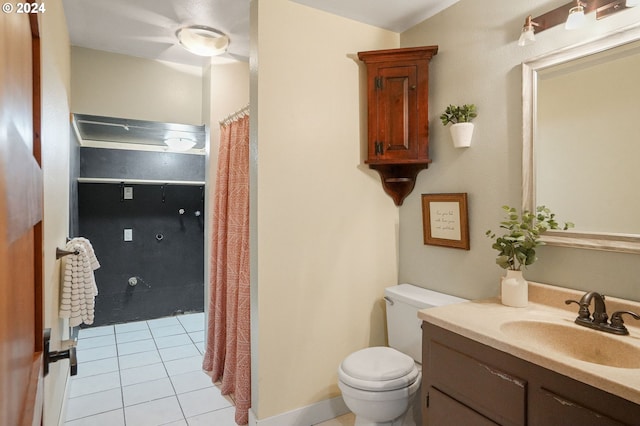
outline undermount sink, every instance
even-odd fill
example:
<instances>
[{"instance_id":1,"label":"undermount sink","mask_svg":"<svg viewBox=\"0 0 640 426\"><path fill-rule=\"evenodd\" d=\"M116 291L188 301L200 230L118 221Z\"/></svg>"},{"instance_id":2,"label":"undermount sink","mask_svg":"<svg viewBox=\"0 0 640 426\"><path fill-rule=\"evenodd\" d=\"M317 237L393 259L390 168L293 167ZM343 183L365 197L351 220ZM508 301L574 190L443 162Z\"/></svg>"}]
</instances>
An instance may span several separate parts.
<instances>
[{"instance_id":1,"label":"undermount sink","mask_svg":"<svg viewBox=\"0 0 640 426\"><path fill-rule=\"evenodd\" d=\"M517 340L522 344L530 347L538 352L558 353L571 358L611 367L633 369L640 368L640 348L622 341L602 332L580 327L572 323L567 324L530 320L519 320L503 323L500 330L510 338Z\"/></svg>"}]
</instances>

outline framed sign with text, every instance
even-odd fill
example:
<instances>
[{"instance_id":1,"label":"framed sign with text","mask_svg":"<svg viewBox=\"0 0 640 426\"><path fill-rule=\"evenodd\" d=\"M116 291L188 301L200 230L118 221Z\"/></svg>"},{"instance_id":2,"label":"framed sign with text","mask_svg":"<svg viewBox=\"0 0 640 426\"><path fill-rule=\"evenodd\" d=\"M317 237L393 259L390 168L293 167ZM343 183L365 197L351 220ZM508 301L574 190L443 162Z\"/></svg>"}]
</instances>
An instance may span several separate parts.
<instances>
[{"instance_id":1,"label":"framed sign with text","mask_svg":"<svg viewBox=\"0 0 640 426\"><path fill-rule=\"evenodd\" d=\"M470 249L468 224L467 193L447 193L443 194L422 194L423 231L424 235L424 244L442 246L467 250Z\"/></svg>"}]
</instances>

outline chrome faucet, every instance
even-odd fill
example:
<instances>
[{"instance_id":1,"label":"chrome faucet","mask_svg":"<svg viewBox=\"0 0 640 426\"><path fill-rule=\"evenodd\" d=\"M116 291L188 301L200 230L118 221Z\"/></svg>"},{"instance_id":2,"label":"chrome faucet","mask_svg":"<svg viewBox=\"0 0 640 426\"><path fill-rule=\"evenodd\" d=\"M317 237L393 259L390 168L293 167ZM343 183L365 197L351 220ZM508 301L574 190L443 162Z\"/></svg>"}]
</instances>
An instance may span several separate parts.
<instances>
[{"instance_id":1,"label":"chrome faucet","mask_svg":"<svg viewBox=\"0 0 640 426\"><path fill-rule=\"evenodd\" d=\"M640 320L640 315L629 311L617 311L612 314L611 323L608 322L609 317L606 311L605 296L597 292L591 291L582 296L581 301L569 300L565 300L565 304L575 303L579 305L578 317L576 318L575 323L582 326L615 334L624 335L628 335L629 333L622 318L622 314L627 314L631 316L636 320ZM589 309L593 299L594 301L594 311L592 315Z\"/></svg>"}]
</instances>

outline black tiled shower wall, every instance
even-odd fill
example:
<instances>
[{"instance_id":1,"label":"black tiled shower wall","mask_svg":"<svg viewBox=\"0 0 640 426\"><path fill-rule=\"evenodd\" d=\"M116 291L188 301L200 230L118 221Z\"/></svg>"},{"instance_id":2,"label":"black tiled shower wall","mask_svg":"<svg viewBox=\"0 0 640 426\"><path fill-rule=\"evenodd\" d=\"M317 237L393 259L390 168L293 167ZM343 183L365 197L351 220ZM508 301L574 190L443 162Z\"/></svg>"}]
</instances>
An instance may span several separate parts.
<instances>
[{"instance_id":1,"label":"black tiled shower wall","mask_svg":"<svg viewBox=\"0 0 640 426\"><path fill-rule=\"evenodd\" d=\"M78 183L78 221L79 235L87 238L91 241L101 266L95 273L98 290L94 326L157 318L183 312L202 312L204 307L204 186L160 184ZM152 153L89 148L81 148L81 177L101 177L122 179L177 180L204 180L204 157L187 154ZM133 199L124 199L124 187L132 187ZM131 229L132 241L125 241L124 229ZM137 169L136 173L128 173L131 168ZM132 277L137 285L129 285ZM85 169L91 164L92 173Z\"/></svg>"}]
</instances>

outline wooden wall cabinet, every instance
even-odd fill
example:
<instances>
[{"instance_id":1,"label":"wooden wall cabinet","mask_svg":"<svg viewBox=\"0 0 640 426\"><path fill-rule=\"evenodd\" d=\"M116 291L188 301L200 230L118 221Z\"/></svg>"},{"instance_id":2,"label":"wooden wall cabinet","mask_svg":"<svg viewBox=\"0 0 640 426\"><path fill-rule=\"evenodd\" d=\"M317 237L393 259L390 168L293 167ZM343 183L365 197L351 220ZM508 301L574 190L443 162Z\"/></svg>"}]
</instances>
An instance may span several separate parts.
<instances>
[{"instance_id":1,"label":"wooden wall cabinet","mask_svg":"<svg viewBox=\"0 0 640 426\"><path fill-rule=\"evenodd\" d=\"M474 425L545 426L554 425L606 426L637 425L640 420L640 406L632 402L477 342L424 321L423 326L423 379L421 392L423 412L423 426Z\"/></svg>"},{"instance_id":2,"label":"wooden wall cabinet","mask_svg":"<svg viewBox=\"0 0 640 426\"><path fill-rule=\"evenodd\" d=\"M401 205L404 199L414 188L417 175L420 171L427 168L430 161L428 151L428 87L429 63L432 57L437 54L438 46L421 47L359 52L358 56L366 65L367 75L368 125L368 154L366 162L371 168L379 172L385 192L392 197L396 205Z\"/></svg>"}]
</instances>

